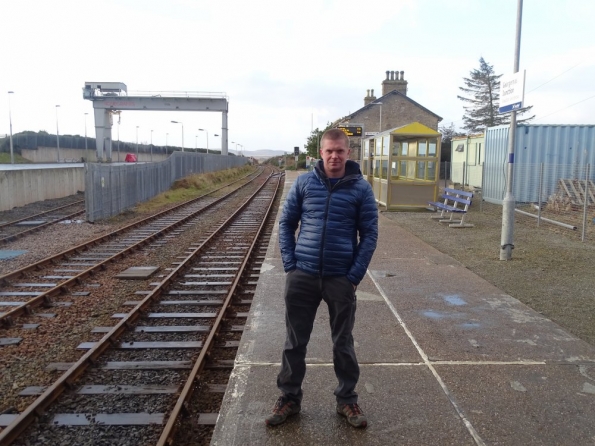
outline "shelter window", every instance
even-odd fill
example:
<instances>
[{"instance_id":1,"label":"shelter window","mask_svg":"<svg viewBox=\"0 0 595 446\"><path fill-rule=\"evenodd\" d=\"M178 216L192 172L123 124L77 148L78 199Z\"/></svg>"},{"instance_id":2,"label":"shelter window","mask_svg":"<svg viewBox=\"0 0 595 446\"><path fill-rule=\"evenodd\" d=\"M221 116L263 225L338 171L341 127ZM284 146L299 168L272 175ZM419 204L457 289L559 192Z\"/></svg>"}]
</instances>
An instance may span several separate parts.
<instances>
[{"instance_id":1,"label":"shelter window","mask_svg":"<svg viewBox=\"0 0 595 446\"><path fill-rule=\"evenodd\" d=\"M408 143L407 141L403 141L401 145L401 156L406 156L408 155L408 151L409 147L408 148Z\"/></svg>"},{"instance_id":2,"label":"shelter window","mask_svg":"<svg viewBox=\"0 0 595 446\"><path fill-rule=\"evenodd\" d=\"M395 139L397 138L393 138L392 151L392 155L394 156L398 156L400 153L401 146L400 142Z\"/></svg>"},{"instance_id":3,"label":"shelter window","mask_svg":"<svg viewBox=\"0 0 595 446\"><path fill-rule=\"evenodd\" d=\"M405 177L407 176L407 161L401 161L400 164L400 176Z\"/></svg>"},{"instance_id":4,"label":"shelter window","mask_svg":"<svg viewBox=\"0 0 595 446\"><path fill-rule=\"evenodd\" d=\"M418 144L418 156L426 156L427 154L427 141L422 141L420 140Z\"/></svg>"},{"instance_id":5,"label":"shelter window","mask_svg":"<svg viewBox=\"0 0 595 446\"><path fill-rule=\"evenodd\" d=\"M429 147L428 156L433 157L435 157L437 153L437 140L435 139L430 139L429 142Z\"/></svg>"},{"instance_id":6,"label":"shelter window","mask_svg":"<svg viewBox=\"0 0 595 446\"><path fill-rule=\"evenodd\" d=\"M382 144L382 139L377 139L374 145L375 147L375 155L377 156L381 156Z\"/></svg>"},{"instance_id":7,"label":"shelter window","mask_svg":"<svg viewBox=\"0 0 595 446\"><path fill-rule=\"evenodd\" d=\"M374 176L374 177L379 178L380 178L380 161L379 159L375 159L373 163L374 167L374 172L373 170Z\"/></svg>"},{"instance_id":8,"label":"shelter window","mask_svg":"<svg viewBox=\"0 0 595 446\"><path fill-rule=\"evenodd\" d=\"M464 150L464 145L462 144L458 144L455 150L455 151L459 152L463 152Z\"/></svg>"},{"instance_id":9,"label":"shelter window","mask_svg":"<svg viewBox=\"0 0 595 446\"><path fill-rule=\"evenodd\" d=\"M383 140L382 156L387 156L389 153L389 141L390 141L389 137L384 137Z\"/></svg>"},{"instance_id":10,"label":"shelter window","mask_svg":"<svg viewBox=\"0 0 595 446\"><path fill-rule=\"evenodd\" d=\"M419 179L426 179L426 174L425 170L426 166L426 161L418 161L417 164L416 178Z\"/></svg>"}]
</instances>

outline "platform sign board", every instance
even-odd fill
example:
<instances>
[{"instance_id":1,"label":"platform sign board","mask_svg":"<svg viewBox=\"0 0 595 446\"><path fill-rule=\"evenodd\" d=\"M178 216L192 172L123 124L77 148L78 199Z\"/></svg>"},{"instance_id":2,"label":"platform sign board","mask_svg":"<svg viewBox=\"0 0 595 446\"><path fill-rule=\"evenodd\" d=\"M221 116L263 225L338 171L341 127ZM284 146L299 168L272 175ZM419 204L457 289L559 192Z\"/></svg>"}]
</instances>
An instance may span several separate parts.
<instances>
[{"instance_id":1,"label":"platform sign board","mask_svg":"<svg viewBox=\"0 0 595 446\"><path fill-rule=\"evenodd\" d=\"M362 135L362 126L339 126L338 128L342 130L346 135L350 137L354 136L357 137L361 137Z\"/></svg>"},{"instance_id":2,"label":"platform sign board","mask_svg":"<svg viewBox=\"0 0 595 446\"><path fill-rule=\"evenodd\" d=\"M506 113L523 108L525 81L525 70L509 75L503 75L500 81L500 96L499 113Z\"/></svg>"}]
</instances>

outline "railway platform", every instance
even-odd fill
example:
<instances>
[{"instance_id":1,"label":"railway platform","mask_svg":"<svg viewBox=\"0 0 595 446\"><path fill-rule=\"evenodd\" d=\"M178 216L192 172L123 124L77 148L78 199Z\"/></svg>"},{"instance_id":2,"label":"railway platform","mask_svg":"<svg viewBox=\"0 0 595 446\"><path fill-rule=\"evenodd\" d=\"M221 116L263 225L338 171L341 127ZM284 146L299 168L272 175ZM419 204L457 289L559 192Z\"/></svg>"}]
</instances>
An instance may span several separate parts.
<instances>
[{"instance_id":1,"label":"railway platform","mask_svg":"<svg viewBox=\"0 0 595 446\"><path fill-rule=\"evenodd\" d=\"M279 394L276 382L285 335L283 298L284 276L276 229L273 234L211 444L219 446L244 445L579 445L595 445L595 348L573 336L554 323L476 275L452 258L438 251L381 215L379 221L379 243L366 276L357 290L357 310L354 337L361 373L357 389L360 405L368 417L368 429L354 429L336 412L333 391L336 385L332 362L332 348L326 304L321 303L309 346L302 412L278 427L267 427L264 422ZM298 174L288 171L285 187L285 194Z\"/></svg>"}]
</instances>

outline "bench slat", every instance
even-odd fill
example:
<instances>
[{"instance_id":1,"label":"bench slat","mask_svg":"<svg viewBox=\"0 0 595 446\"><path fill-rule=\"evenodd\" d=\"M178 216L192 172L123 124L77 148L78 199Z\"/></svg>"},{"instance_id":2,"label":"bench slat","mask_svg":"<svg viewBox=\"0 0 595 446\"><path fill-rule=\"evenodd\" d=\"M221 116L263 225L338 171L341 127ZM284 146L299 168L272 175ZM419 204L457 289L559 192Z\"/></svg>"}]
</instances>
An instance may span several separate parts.
<instances>
[{"instance_id":1,"label":"bench slat","mask_svg":"<svg viewBox=\"0 0 595 446\"><path fill-rule=\"evenodd\" d=\"M456 194L468 197L473 197L473 193L471 192L460 190L453 189L449 188L445 188L444 191L444 192L454 194Z\"/></svg>"},{"instance_id":2,"label":"bench slat","mask_svg":"<svg viewBox=\"0 0 595 446\"><path fill-rule=\"evenodd\" d=\"M442 194L441 196L444 200L445 199L457 202L463 204L469 205L473 202L471 200L454 196L450 195L446 195Z\"/></svg>"}]
</instances>

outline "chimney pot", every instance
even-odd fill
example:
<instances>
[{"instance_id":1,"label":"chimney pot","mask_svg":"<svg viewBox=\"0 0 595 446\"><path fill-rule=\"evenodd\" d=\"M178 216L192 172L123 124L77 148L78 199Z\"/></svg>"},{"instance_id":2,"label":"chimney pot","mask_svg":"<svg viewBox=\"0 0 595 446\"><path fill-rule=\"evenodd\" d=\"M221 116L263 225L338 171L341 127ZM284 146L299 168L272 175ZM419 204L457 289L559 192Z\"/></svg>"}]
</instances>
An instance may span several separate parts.
<instances>
[{"instance_id":1,"label":"chimney pot","mask_svg":"<svg viewBox=\"0 0 595 446\"><path fill-rule=\"evenodd\" d=\"M401 71L400 74L400 79L403 80L404 80L404 71Z\"/></svg>"},{"instance_id":2,"label":"chimney pot","mask_svg":"<svg viewBox=\"0 0 595 446\"><path fill-rule=\"evenodd\" d=\"M386 80L389 80L389 71L386 71Z\"/></svg>"},{"instance_id":3,"label":"chimney pot","mask_svg":"<svg viewBox=\"0 0 595 446\"><path fill-rule=\"evenodd\" d=\"M367 92L367 96L365 97L370 97L370 89L368 89Z\"/></svg>"}]
</instances>

